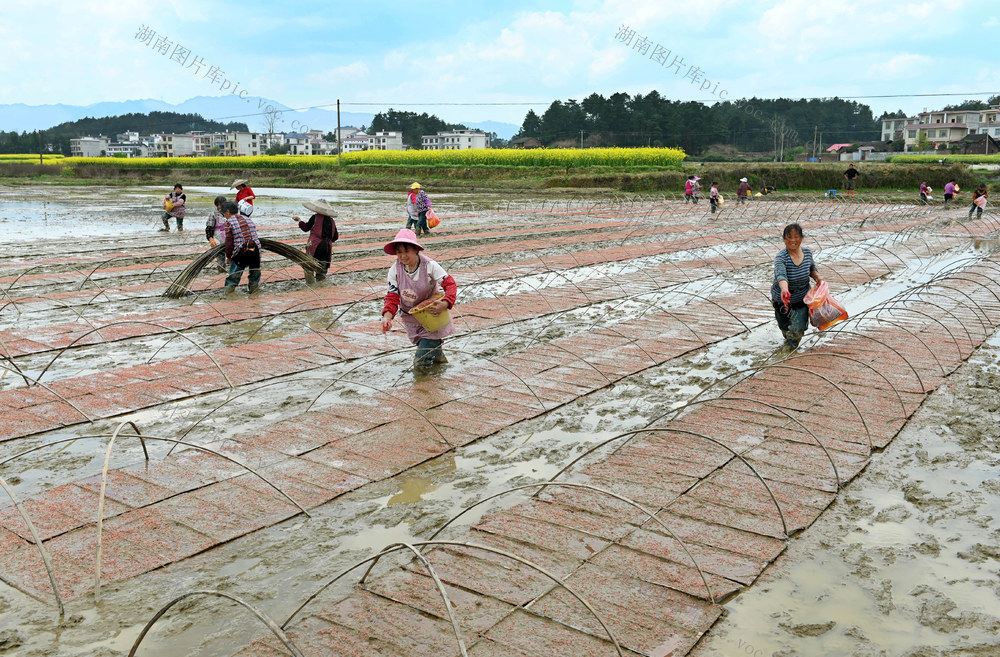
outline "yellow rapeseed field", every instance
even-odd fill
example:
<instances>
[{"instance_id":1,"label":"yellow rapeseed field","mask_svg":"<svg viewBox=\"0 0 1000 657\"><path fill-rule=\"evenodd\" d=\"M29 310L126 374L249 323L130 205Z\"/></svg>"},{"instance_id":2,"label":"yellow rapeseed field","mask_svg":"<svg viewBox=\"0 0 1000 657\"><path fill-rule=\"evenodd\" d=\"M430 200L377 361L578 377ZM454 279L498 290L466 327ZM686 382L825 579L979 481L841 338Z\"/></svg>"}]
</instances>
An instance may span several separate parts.
<instances>
[{"instance_id":1,"label":"yellow rapeseed field","mask_svg":"<svg viewBox=\"0 0 1000 657\"><path fill-rule=\"evenodd\" d=\"M687 155L680 148L592 148L588 149L492 149L384 151L374 150L343 154L342 159L343 165L452 166L558 167L569 168L610 166L615 167L675 167L680 165ZM226 157L140 158L64 158L59 162L65 166L98 165L142 169L196 168L201 169L267 169L278 168L306 169L338 167L337 156L267 155L261 156Z\"/></svg>"},{"instance_id":2,"label":"yellow rapeseed field","mask_svg":"<svg viewBox=\"0 0 1000 657\"><path fill-rule=\"evenodd\" d=\"M895 154L887 157L887 161L894 163L937 163L942 159L946 164L961 163L969 164L982 163L986 164L990 163L995 164L1000 163L1000 155L968 154Z\"/></svg>"},{"instance_id":3,"label":"yellow rapeseed field","mask_svg":"<svg viewBox=\"0 0 1000 657\"><path fill-rule=\"evenodd\" d=\"M39 157L37 153L35 154L0 154L0 163L38 162ZM49 163L62 163L66 158L60 154L44 154L44 162Z\"/></svg>"}]
</instances>

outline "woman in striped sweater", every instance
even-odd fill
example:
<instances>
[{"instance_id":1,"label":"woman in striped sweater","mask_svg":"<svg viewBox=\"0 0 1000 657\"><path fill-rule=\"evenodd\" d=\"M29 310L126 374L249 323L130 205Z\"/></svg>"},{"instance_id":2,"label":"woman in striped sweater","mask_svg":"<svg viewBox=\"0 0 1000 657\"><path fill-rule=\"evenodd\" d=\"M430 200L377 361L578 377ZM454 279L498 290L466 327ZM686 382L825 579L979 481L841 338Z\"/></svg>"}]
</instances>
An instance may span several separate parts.
<instances>
[{"instance_id":1,"label":"woman in striped sweater","mask_svg":"<svg viewBox=\"0 0 1000 657\"><path fill-rule=\"evenodd\" d=\"M785 338L785 346L793 349L797 347L808 325L808 309L803 300L809 289L809 279L813 278L818 286L821 281L810 250L801 246L803 235L801 226L796 222L784 227L783 236L785 247L776 256L774 262L774 280L771 290L771 298L779 328Z\"/></svg>"}]
</instances>

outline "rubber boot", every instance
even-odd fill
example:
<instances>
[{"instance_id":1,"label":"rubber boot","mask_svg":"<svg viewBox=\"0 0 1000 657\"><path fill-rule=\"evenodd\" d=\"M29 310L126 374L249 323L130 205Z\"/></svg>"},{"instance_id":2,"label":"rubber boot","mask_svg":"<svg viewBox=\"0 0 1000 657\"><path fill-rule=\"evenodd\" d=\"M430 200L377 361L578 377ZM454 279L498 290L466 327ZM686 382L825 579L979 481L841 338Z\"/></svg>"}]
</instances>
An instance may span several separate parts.
<instances>
[{"instance_id":1,"label":"rubber boot","mask_svg":"<svg viewBox=\"0 0 1000 657\"><path fill-rule=\"evenodd\" d=\"M162 216L164 217L161 217L163 224L163 228L160 229L160 232L169 232L170 228L169 227L169 220L166 216Z\"/></svg>"},{"instance_id":2,"label":"rubber boot","mask_svg":"<svg viewBox=\"0 0 1000 657\"><path fill-rule=\"evenodd\" d=\"M234 285L226 285L225 288L225 294L227 297L231 296L235 296L236 286Z\"/></svg>"},{"instance_id":3,"label":"rubber boot","mask_svg":"<svg viewBox=\"0 0 1000 657\"><path fill-rule=\"evenodd\" d=\"M177 227L177 231L179 232L183 232L183 219L181 218L177 218L176 221Z\"/></svg>"},{"instance_id":4,"label":"rubber boot","mask_svg":"<svg viewBox=\"0 0 1000 657\"><path fill-rule=\"evenodd\" d=\"M259 283L258 285L248 284L248 294L253 295L258 291L259 287Z\"/></svg>"}]
</instances>

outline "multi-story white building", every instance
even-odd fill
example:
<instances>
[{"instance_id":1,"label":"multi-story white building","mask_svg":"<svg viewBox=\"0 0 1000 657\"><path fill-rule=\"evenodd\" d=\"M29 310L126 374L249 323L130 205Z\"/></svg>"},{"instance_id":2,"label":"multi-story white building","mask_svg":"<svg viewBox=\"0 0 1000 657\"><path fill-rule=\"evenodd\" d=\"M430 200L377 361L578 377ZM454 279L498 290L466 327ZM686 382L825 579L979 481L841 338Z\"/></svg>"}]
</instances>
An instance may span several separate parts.
<instances>
[{"instance_id":1,"label":"multi-story white building","mask_svg":"<svg viewBox=\"0 0 1000 657\"><path fill-rule=\"evenodd\" d=\"M440 132L435 135L423 135L421 140L423 149L430 150L473 149L490 148L490 136L481 130L453 130Z\"/></svg>"},{"instance_id":2,"label":"multi-story white building","mask_svg":"<svg viewBox=\"0 0 1000 657\"><path fill-rule=\"evenodd\" d=\"M940 110L942 111L923 112L918 115L916 122L909 123L905 126L904 151L911 151L918 150L918 143L921 131L925 134L930 148L936 149L943 144L948 146L957 145L968 135L979 133L982 110Z\"/></svg>"},{"instance_id":3,"label":"multi-story white building","mask_svg":"<svg viewBox=\"0 0 1000 657\"><path fill-rule=\"evenodd\" d=\"M991 105L988 110L980 110L980 117L978 129L979 134L987 134L995 138L1000 137L1000 105Z\"/></svg>"},{"instance_id":4,"label":"multi-story white building","mask_svg":"<svg viewBox=\"0 0 1000 657\"><path fill-rule=\"evenodd\" d=\"M369 146L369 136L361 132L350 137L345 137L343 140L343 153L358 152L368 150Z\"/></svg>"},{"instance_id":5,"label":"multi-story white building","mask_svg":"<svg viewBox=\"0 0 1000 657\"><path fill-rule=\"evenodd\" d=\"M892 141L900 139L905 139L905 130L908 125L920 122L919 117L908 117L904 118L882 119L882 141Z\"/></svg>"},{"instance_id":6,"label":"multi-story white building","mask_svg":"<svg viewBox=\"0 0 1000 657\"><path fill-rule=\"evenodd\" d=\"M107 157L124 157L128 158L139 157L149 157L152 152L148 145L140 141L132 141L134 142L115 143L109 144L105 150Z\"/></svg>"},{"instance_id":7,"label":"multi-story white building","mask_svg":"<svg viewBox=\"0 0 1000 657\"><path fill-rule=\"evenodd\" d=\"M394 131L380 131L368 136L368 150L404 150L403 140L403 136L402 132Z\"/></svg>"},{"instance_id":8,"label":"multi-story white building","mask_svg":"<svg viewBox=\"0 0 1000 657\"><path fill-rule=\"evenodd\" d=\"M108 138L102 136L98 137L86 136L70 140L71 156L76 157L101 157L105 155L109 144Z\"/></svg>"},{"instance_id":9,"label":"multi-story white building","mask_svg":"<svg viewBox=\"0 0 1000 657\"><path fill-rule=\"evenodd\" d=\"M195 153L195 136L191 134L183 134L161 133L157 135L159 139L156 143L156 148L155 155L158 157L180 157L193 156Z\"/></svg>"},{"instance_id":10,"label":"multi-story white building","mask_svg":"<svg viewBox=\"0 0 1000 657\"><path fill-rule=\"evenodd\" d=\"M285 133L283 142L289 146L289 154L296 155L313 155L310 135L302 133Z\"/></svg>"},{"instance_id":11,"label":"multi-story white building","mask_svg":"<svg viewBox=\"0 0 1000 657\"><path fill-rule=\"evenodd\" d=\"M224 139L223 156L253 156L260 155L262 151L260 144L258 133L246 132L225 132Z\"/></svg>"},{"instance_id":12,"label":"multi-story white building","mask_svg":"<svg viewBox=\"0 0 1000 657\"><path fill-rule=\"evenodd\" d=\"M337 153L337 141L328 141L320 137L320 138L311 140L310 142L312 154L317 155L333 155Z\"/></svg>"}]
</instances>

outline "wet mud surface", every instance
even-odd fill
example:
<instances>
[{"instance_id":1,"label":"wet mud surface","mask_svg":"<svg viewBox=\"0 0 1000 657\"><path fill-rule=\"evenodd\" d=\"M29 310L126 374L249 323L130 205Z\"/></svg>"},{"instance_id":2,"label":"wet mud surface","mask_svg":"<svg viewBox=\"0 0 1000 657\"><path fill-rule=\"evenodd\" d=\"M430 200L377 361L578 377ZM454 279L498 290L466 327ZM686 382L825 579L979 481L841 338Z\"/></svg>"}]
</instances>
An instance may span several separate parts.
<instances>
[{"instance_id":1,"label":"wet mud surface","mask_svg":"<svg viewBox=\"0 0 1000 657\"><path fill-rule=\"evenodd\" d=\"M889 203L828 204L796 199L747 206L716 218L673 199L564 200L434 196L445 223L425 243L460 285L455 337L447 342L448 364L426 377L411 372L412 348L398 330L384 337L376 329L388 263L380 248L403 223L396 195L322 190L257 190L260 234L300 246L304 239L291 220L303 200L327 198L341 210L331 277L307 287L300 270L275 257L265 262L262 296L225 298L220 275L205 270L184 299L164 299L161 292L205 246L203 224L216 188L190 188L185 233L157 234L159 189L0 189L2 343L0 460L55 442L0 466L0 476L24 504L53 553L67 612L60 618L43 568L17 510L0 501L0 655L126 655L149 619L178 595L209 590L236 596L281 623L330 578L389 544L426 540L462 509L509 489L550 479L592 483L642 502L683 532L707 570L699 577L687 557L650 539L659 529L611 501L581 509L565 489L531 501L532 489L506 495L463 516L442 535L521 548L596 603L629 654L758 654L984 655L999 626L997 616L996 360L1000 302L987 291L997 278L994 223ZM407 555L394 555L359 589L363 568L323 592L289 629L305 655L336 654L366 632L381 654L460 654L444 613L415 594L424 584ZM491 592L485 596L445 574L471 654L564 654L616 654L605 633L564 599L479 556L476 578ZM782 386L810 364L781 349L766 294L781 227L792 218L807 225L807 241L837 297L861 317L834 335L811 334L799 354L826 354L834 389L811 374L794 401ZM281 654L261 622L228 599L185 598L155 625L138 654ZM149 465L127 419L148 437L165 437L216 450L277 480L309 517L232 464L194 467L191 449L148 439ZM729 397L758 400L752 409L715 404L626 449L599 445L625 432L653 426L693 399L715 397L736 383ZM105 512L107 562L97 599L93 579L98 494L110 436L118 429ZM631 576L660 607L616 609ZM777 414L765 401L798 416L819 438L761 418ZM766 498L733 453L757 466L776 499ZM711 434L730 451L693 445L692 430ZM384 615L396 629L360 624ZM533 525L558 506L563 517ZM529 647L531 635L557 643ZM391 600L416 613L401 617ZM452 554L456 572L471 567Z\"/></svg>"},{"instance_id":2,"label":"wet mud surface","mask_svg":"<svg viewBox=\"0 0 1000 657\"><path fill-rule=\"evenodd\" d=\"M995 655L1000 648L1000 557L996 548L1000 533L1000 465L997 424L1000 419L1000 341L995 337L934 393L884 452L874 457L862 476L841 493L836 503L802 536L796 539L754 586L726 606L729 613L693 651L696 656L752 654L780 656L824 654L871 656L942 657Z\"/></svg>"}]
</instances>

